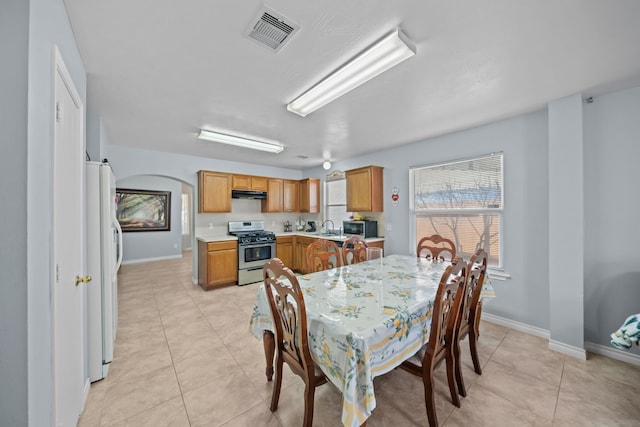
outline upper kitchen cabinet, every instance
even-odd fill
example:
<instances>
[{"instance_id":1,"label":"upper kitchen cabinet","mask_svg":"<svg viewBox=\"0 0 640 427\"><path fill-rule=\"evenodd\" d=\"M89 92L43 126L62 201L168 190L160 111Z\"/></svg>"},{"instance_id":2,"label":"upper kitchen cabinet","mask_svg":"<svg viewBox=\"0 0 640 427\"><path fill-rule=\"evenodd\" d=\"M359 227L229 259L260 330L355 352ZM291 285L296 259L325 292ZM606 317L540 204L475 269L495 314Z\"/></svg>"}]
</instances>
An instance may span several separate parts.
<instances>
[{"instance_id":1,"label":"upper kitchen cabinet","mask_svg":"<svg viewBox=\"0 0 640 427\"><path fill-rule=\"evenodd\" d=\"M299 212L299 182L294 180L283 180L283 212Z\"/></svg>"},{"instance_id":2,"label":"upper kitchen cabinet","mask_svg":"<svg viewBox=\"0 0 640 427\"><path fill-rule=\"evenodd\" d=\"M262 205L261 212L283 212L283 185L284 183L282 179L268 179L267 186L267 199L261 201Z\"/></svg>"},{"instance_id":3,"label":"upper kitchen cabinet","mask_svg":"<svg viewBox=\"0 0 640 427\"><path fill-rule=\"evenodd\" d=\"M243 190L264 191L268 191L267 183L268 179L264 177L245 175L240 175L234 174L232 178L232 188L235 190Z\"/></svg>"},{"instance_id":4,"label":"upper kitchen cabinet","mask_svg":"<svg viewBox=\"0 0 640 427\"><path fill-rule=\"evenodd\" d=\"M232 177L230 174L200 170L198 173L199 191L199 213L218 213L231 212L231 199Z\"/></svg>"},{"instance_id":5,"label":"upper kitchen cabinet","mask_svg":"<svg viewBox=\"0 0 640 427\"><path fill-rule=\"evenodd\" d=\"M347 186L347 212L383 212L383 168L378 166L369 166L356 169L345 171Z\"/></svg>"},{"instance_id":6,"label":"upper kitchen cabinet","mask_svg":"<svg viewBox=\"0 0 640 427\"><path fill-rule=\"evenodd\" d=\"M307 213L316 213L320 212L320 180L313 178L299 180L299 211Z\"/></svg>"}]
</instances>

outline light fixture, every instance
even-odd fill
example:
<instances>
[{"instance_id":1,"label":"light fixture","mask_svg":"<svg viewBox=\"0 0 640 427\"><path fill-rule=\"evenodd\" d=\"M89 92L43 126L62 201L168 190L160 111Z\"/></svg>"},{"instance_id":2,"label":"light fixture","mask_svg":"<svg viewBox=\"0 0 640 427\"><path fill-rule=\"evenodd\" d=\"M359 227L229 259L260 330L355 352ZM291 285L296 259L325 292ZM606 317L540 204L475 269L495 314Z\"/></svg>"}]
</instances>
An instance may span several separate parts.
<instances>
[{"instance_id":1,"label":"light fixture","mask_svg":"<svg viewBox=\"0 0 640 427\"><path fill-rule=\"evenodd\" d=\"M412 56L416 53L415 46L398 27L332 73L286 106L288 110L304 117L314 111Z\"/></svg>"},{"instance_id":2,"label":"light fixture","mask_svg":"<svg viewBox=\"0 0 640 427\"><path fill-rule=\"evenodd\" d=\"M322 165L323 169L328 170L331 168L331 162L329 161L324 161Z\"/></svg>"},{"instance_id":3,"label":"light fixture","mask_svg":"<svg viewBox=\"0 0 640 427\"><path fill-rule=\"evenodd\" d=\"M284 147L283 145L255 140L242 137L224 134L206 130L200 130L198 137L199 139L222 143L241 147L264 151L272 153L279 153L283 151Z\"/></svg>"}]
</instances>

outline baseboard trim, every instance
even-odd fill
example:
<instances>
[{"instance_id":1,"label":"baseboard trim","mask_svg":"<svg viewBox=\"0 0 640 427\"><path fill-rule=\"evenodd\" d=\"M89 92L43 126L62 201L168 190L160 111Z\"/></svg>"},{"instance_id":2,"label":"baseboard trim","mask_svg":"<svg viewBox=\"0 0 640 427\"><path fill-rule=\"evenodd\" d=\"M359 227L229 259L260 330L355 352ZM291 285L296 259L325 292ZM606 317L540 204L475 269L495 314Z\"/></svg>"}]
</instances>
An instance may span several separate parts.
<instances>
[{"instance_id":1,"label":"baseboard trim","mask_svg":"<svg viewBox=\"0 0 640 427\"><path fill-rule=\"evenodd\" d=\"M551 338L548 330L543 329L495 315L485 312L483 312L481 316L482 320L502 326L532 335L547 339Z\"/></svg>"},{"instance_id":2,"label":"baseboard trim","mask_svg":"<svg viewBox=\"0 0 640 427\"><path fill-rule=\"evenodd\" d=\"M586 350L585 349L573 346L557 341L549 339L549 349L568 355L581 360L587 360Z\"/></svg>"},{"instance_id":3,"label":"baseboard trim","mask_svg":"<svg viewBox=\"0 0 640 427\"><path fill-rule=\"evenodd\" d=\"M84 411L90 390L91 383L90 378L87 378L84 385L83 392L83 401L82 406L81 413Z\"/></svg>"},{"instance_id":4,"label":"baseboard trim","mask_svg":"<svg viewBox=\"0 0 640 427\"><path fill-rule=\"evenodd\" d=\"M482 320L522 332L549 340L549 348L555 351L583 360L587 359L587 352L597 354L617 360L635 365L640 367L640 355L626 351L590 342L585 342L585 349L567 345L557 341L551 340L549 331L541 328L536 327L485 312L482 312Z\"/></svg>"},{"instance_id":5,"label":"baseboard trim","mask_svg":"<svg viewBox=\"0 0 640 427\"><path fill-rule=\"evenodd\" d=\"M177 259L182 258L182 254L177 254L179 255L173 255L160 257L148 258L139 259L123 261L121 265L135 264L149 262L164 260L173 259Z\"/></svg>"},{"instance_id":6,"label":"baseboard trim","mask_svg":"<svg viewBox=\"0 0 640 427\"><path fill-rule=\"evenodd\" d=\"M640 355L632 353L628 351L602 345L590 342L586 343L586 350L593 353L612 358L613 359L632 364L640 367Z\"/></svg>"}]
</instances>

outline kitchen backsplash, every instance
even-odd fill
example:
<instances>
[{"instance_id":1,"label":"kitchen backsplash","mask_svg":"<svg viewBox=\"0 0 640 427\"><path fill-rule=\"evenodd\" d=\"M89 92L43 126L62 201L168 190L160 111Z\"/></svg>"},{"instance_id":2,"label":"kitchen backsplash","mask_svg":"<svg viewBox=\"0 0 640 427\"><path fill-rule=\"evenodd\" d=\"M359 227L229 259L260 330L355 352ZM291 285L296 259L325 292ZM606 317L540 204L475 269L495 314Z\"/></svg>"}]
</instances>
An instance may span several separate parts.
<instances>
[{"instance_id":1,"label":"kitchen backsplash","mask_svg":"<svg viewBox=\"0 0 640 427\"><path fill-rule=\"evenodd\" d=\"M300 218L305 222L314 220L319 228L323 218L322 213L315 214L303 213L261 213L261 200L243 199L232 199L232 213L208 214L197 213L195 220L195 231L196 237L218 236L228 234L227 225L229 221L258 220L263 220L265 224L265 229L274 232L279 233L284 231L284 223L288 221L293 225ZM368 212L362 214L369 219L378 221L378 236L384 236L385 224L383 213L372 213ZM342 224L336 224L337 228Z\"/></svg>"}]
</instances>

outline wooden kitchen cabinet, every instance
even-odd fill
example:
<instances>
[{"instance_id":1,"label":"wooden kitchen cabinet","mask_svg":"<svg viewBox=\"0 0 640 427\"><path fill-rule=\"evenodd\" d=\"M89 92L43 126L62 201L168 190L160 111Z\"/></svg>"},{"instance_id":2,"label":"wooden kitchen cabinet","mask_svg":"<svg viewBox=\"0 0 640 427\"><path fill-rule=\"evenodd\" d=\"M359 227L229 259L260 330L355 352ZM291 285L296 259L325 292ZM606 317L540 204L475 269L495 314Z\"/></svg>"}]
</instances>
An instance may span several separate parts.
<instances>
[{"instance_id":1,"label":"wooden kitchen cabinet","mask_svg":"<svg viewBox=\"0 0 640 427\"><path fill-rule=\"evenodd\" d=\"M299 182L294 180L283 180L283 212L299 212Z\"/></svg>"},{"instance_id":2,"label":"wooden kitchen cabinet","mask_svg":"<svg viewBox=\"0 0 640 427\"><path fill-rule=\"evenodd\" d=\"M200 170L198 173L199 191L199 213L214 213L231 212L231 199L232 177L230 174Z\"/></svg>"},{"instance_id":3,"label":"wooden kitchen cabinet","mask_svg":"<svg viewBox=\"0 0 640 427\"><path fill-rule=\"evenodd\" d=\"M268 191L268 187L267 185L268 179L265 177L246 175L240 175L234 174L232 177L232 188L235 190L243 190L264 191Z\"/></svg>"},{"instance_id":4,"label":"wooden kitchen cabinet","mask_svg":"<svg viewBox=\"0 0 640 427\"><path fill-rule=\"evenodd\" d=\"M231 241L208 242L198 241L198 283L206 290L220 286L237 283L238 267L237 240L229 240Z\"/></svg>"},{"instance_id":5,"label":"wooden kitchen cabinet","mask_svg":"<svg viewBox=\"0 0 640 427\"><path fill-rule=\"evenodd\" d=\"M377 242L368 242L367 245L369 247L377 247L383 249L384 252L384 241L379 241ZM384 253L383 254L384 256Z\"/></svg>"},{"instance_id":6,"label":"wooden kitchen cabinet","mask_svg":"<svg viewBox=\"0 0 640 427\"><path fill-rule=\"evenodd\" d=\"M306 256L306 250L309 244L313 243L317 239L310 237L296 236L294 242L294 261L293 259L294 270L300 273L304 274L308 273L307 267Z\"/></svg>"},{"instance_id":7,"label":"wooden kitchen cabinet","mask_svg":"<svg viewBox=\"0 0 640 427\"><path fill-rule=\"evenodd\" d=\"M288 268L294 270L294 266L293 262L294 258L293 254L294 246L294 236L277 236L276 239L276 257L280 259Z\"/></svg>"},{"instance_id":8,"label":"wooden kitchen cabinet","mask_svg":"<svg viewBox=\"0 0 640 427\"><path fill-rule=\"evenodd\" d=\"M299 211L307 213L316 213L320 212L320 180L313 178L299 180Z\"/></svg>"},{"instance_id":9,"label":"wooden kitchen cabinet","mask_svg":"<svg viewBox=\"0 0 640 427\"><path fill-rule=\"evenodd\" d=\"M268 186L267 193L267 199L262 201L262 207L261 212L283 212L283 179L268 179L267 186Z\"/></svg>"},{"instance_id":10,"label":"wooden kitchen cabinet","mask_svg":"<svg viewBox=\"0 0 640 427\"><path fill-rule=\"evenodd\" d=\"M369 166L356 169L345 171L347 186L347 212L382 212L384 208L383 199L383 168L378 166Z\"/></svg>"}]
</instances>

